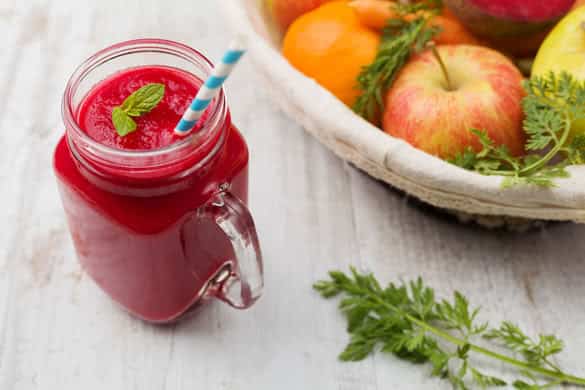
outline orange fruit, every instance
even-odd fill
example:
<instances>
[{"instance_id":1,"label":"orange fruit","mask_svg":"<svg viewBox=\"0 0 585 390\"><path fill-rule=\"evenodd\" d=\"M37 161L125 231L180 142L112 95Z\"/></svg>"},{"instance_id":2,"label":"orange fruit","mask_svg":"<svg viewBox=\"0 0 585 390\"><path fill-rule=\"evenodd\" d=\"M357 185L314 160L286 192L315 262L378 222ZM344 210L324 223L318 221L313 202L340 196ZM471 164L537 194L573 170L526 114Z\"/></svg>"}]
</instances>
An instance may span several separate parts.
<instances>
[{"instance_id":1,"label":"orange fruit","mask_svg":"<svg viewBox=\"0 0 585 390\"><path fill-rule=\"evenodd\" d=\"M434 41L438 44L458 44L481 45L480 41L474 36L457 20L447 16L437 15L432 17L429 23L433 26L437 26L441 28L441 32L435 36Z\"/></svg>"},{"instance_id":2,"label":"orange fruit","mask_svg":"<svg viewBox=\"0 0 585 390\"><path fill-rule=\"evenodd\" d=\"M354 8L362 24L373 29L381 31L385 26L386 28L389 19L398 17L397 13L394 11L395 3L394 1L380 0L353 0L348 3L353 8Z\"/></svg>"},{"instance_id":3,"label":"orange fruit","mask_svg":"<svg viewBox=\"0 0 585 390\"><path fill-rule=\"evenodd\" d=\"M387 0L352 0L349 4L354 8L362 24L373 29L380 31L386 26L389 19L399 17L394 10L395 2ZM445 7L440 15L433 16L429 23L433 26L440 27L442 31L436 35L434 41L438 44L469 44L480 45L479 40L473 36L453 14ZM415 14L406 15L406 20L410 20L416 18Z\"/></svg>"},{"instance_id":4,"label":"orange fruit","mask_svg":"<svg viewBox=\"0 0 585 390\"><path fill-rule=\"evenodd\" d=\"M296 18L305 13L317 8L324 3L332 0L270 0L268 4L269 10L272 6L272 11L275 19L282 32L285 31Z\"/></svg>"},{"instance_id":5,"label":"orange fruit","mask_svg":"<svg viewBox=\"0 0 585 390\"><path fill-rule=\"evenodd\" d=\"M441 15L449 19L455 20L458 21L458 19L455 15L448 7L444 6L441 11Z\"/></svg>"},{"instance_id":6,"label":"orange fruit","mask_svg":"<svg viewBox=\"0 0 585 390\"><path fill-rule=\"evenodd\" d=\"M293 66L307 76L312 78L348 105L352 105L361 92L356 88L357 78L363 67L372 63L376 56L380 42L379 34L362 25L353 8L343 1L334 1L321 6L315 10L301 16L291 25L284 38L282 50L284 55Z\"/></svg>"}]
</instances>

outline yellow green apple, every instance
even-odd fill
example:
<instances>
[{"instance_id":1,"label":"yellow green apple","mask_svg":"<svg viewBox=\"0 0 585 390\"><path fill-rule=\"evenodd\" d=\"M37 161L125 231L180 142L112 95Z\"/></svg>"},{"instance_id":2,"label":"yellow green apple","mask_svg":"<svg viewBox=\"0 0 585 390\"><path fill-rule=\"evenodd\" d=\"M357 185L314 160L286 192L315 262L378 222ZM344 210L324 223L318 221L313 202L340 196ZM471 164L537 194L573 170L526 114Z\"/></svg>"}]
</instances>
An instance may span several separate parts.
<instances>
[{"instance_id":1,"label":"yellow green apple","mask_svg":"<svg viewBox=\"0 0 585 390\"><path fill-rule=\"evenodd\" d=\"M385 99L385 112L383 118L383 129L390 135L399 138L428 153L446 159L451 158L471 147L476 151L482 150L479 141L470 129L485 130L496 145L506 145L512 154L519 155L524 152L525 135L522 128L523 114L521 103L524 93L522 86L523 76L511 61L501 53L485 47L466 45L446 45L437 47L437 53L428 50L410 60L400 72Z\"/></svg>"},{"instance_id":2,"label":"yellow green apple","mask_svg":"<svg viewBox=\"0 0 585 390\"><path fill-rule=\"evenodd\" d=\"M533 75L544 75L551 71L556 72L567 71L580 80L585 80L585 7L578 7L562 19L557 25L549 34L541 46L535 59L533 70Z\"/></svg>"},{"instance_id":3,"label":"yellow green apple","mask_svg":"<svg viewBox=\"0 0 585 390\"><path fill-rule=\"evenodd\" d=\"M559 73L565 71L569 73L579 81L585 81L585 5L575 9L561 20L546 38L537 54L532 70L532 75L544 76L550 72ZM575 122L572 131L573 135L585 133L585 120Z\"/></svg>"}]
</instances>

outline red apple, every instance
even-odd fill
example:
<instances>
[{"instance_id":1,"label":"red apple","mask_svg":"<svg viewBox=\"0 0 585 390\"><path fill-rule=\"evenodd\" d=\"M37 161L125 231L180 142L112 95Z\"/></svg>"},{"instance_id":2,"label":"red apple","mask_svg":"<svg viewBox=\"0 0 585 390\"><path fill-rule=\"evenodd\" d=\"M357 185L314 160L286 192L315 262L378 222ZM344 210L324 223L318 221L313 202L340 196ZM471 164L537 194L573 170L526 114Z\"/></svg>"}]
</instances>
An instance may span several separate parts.
<instances>
[{"instance_id":1,"label":"red apple","mask_svg":"<svg viewBox=\"0 0 585 390\"><path fill-rule=\"evenodd\" d=\"M470 30L481 37L488 38L521 37L546 30L551 27L561 18L570 11L576 0L453 0L446 0L445 4Z\"/></svg>"},{"instance_id":2,"label":"red apple","mask_svg":"<svg viewBox=\"0 0 585 390\"><path fill-rule=\"evenodd\" d=\"M272 0L272 11L279 28L284 32L292 23L296 19L300 16L319 7L321 5L332 0Z\"/></svg>"},{"instance_id":3,"label":"red apple","mask_svg":"<svg viewBox=\"0 0 585 390\"><path fill-rule=\"evenodd\" d=\"M445 66L449 82L438 60L431 49L412 58L400 72L385 99L386 109L383 119L383 128L388 134L405 140L414 146L430 154L443 158L450 158L470 146L477 151L482 150L477 137L469 131L473 128L487 131L491 139L498 145L506 145L512 154L519 155L524 152L525 135L522 127L523 113L521 103L524 93L522 86L523 75L508 58L496 51L485 47L462 45L437 46L437 51Z\"/></svg>"},{"instance_id":4,"label":"red apple","mask_svg":"<svg viewBox=\"0 0 585 390\"><path fill-rule=\"evenodd\" d=\"M486 41L490 46L515 56L527 56L534 55L549 31L561 17L568 13L576 0L444 0L445 4L456 17L474 34Z\"/></svg>"}]
</instances>

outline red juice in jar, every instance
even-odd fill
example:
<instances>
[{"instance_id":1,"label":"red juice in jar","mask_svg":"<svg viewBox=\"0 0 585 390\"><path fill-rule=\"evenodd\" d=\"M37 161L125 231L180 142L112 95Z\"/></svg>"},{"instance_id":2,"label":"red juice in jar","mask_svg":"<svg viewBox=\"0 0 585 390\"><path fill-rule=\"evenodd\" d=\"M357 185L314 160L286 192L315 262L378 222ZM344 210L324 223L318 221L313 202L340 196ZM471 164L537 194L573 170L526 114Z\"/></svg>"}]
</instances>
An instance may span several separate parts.
<instances>
[{"instance_id":1,"label":"red juice in jar","mask_svg":"<svg viewBox=\"0 0 585 390\"><path fill-rule=\"evenodd\" d=\"M115 45L96 54L79 67L68 84L63 100L63 114L66 132L55 149L54 166L76 253L84 269L106 293L134 315L151 322L167 322L176 320L194 306L209 297L216 297L238 308L248 308L260 295L263 283L261 256L253 221L246 206L248 187L248 150L244 140L232 121L222 92L214 100L194 130L186 137L174 135L174 128L212 68L210 64L199 52L178 43L160 40L136 40ZM139 88L152 83L165 85L164 97L150 112L134 118L137 130L122 137L117 133L112 120L112 110Z\"/></svg>"}]
</instances>

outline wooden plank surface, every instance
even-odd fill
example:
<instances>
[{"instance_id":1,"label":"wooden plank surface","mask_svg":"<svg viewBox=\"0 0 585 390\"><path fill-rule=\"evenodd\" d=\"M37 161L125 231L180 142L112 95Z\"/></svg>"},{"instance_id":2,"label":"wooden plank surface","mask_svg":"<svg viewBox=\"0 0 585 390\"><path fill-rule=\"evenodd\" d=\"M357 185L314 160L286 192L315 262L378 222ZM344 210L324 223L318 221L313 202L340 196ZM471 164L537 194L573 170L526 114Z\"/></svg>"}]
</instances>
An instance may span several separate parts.
<instances>
[{"instance_id":1,"label":"wooden plank surface","mask_svg":"<svg viewBox=\"0 0 585 390\"><path fill-rule=\"evenodd\" d=\"M356 364L340 364L335 358L347 339L342 319L333 304L321 300L311 291L310 284L332 268L346 268L350 263L375 272L385 281L422 276L444 296L457 288L483 307L485 319L512 319L531 331L554 332L569 342L560 364L585 375L585 239L585 227L559 223L525 235L493 232L462 226L421 207L337 159L276 109L262 88L249 88L259 82L249 61L244 62L227 85L234 120L246 136L251 150L251 202L266 259L266 288L264 298L251 310L240 313L216 302L194 318L172 326L156 327L139 322L118 308L80 270L68 234L51 167L52 149L63 132L60 116L60 99L67 77L84 58L112 42L138 37L153 36L184 41L216 59L229 40L214 0L106 0L96 1L2 0L0 8L0 216L0 389L158 389L448 389L449 385L429 378L428 371L381 355Z\"/></svg>"}]
</instances>

